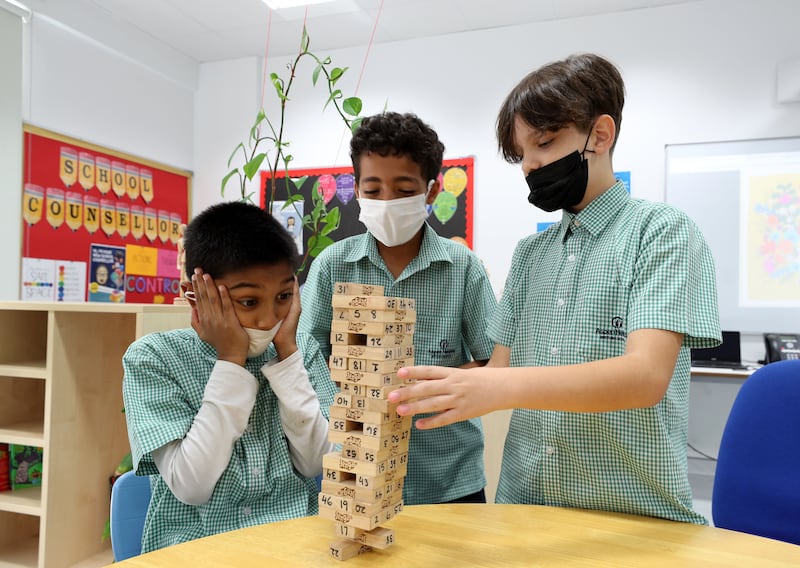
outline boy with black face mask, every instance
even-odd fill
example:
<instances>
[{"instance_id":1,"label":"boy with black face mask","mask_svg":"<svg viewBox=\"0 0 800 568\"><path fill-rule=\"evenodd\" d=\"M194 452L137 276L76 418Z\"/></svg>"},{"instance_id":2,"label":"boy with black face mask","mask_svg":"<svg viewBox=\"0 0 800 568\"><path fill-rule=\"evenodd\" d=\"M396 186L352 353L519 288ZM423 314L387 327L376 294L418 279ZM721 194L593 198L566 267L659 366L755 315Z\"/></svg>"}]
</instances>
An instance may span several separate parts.
<instances>
[{"instance_id":1,"label":"boy with black face mask","mask_svg":"<svg viewBox=\"0 0 800 568\"><path fill-rule=\"evenodd\" d=\"M561 222L518 243L498 311L488 327L496 346L487 368L462 370L423 367L400 369L401 376L427 380L390 394L401 415L431 412L439 414L416 421L417 429L431 428L503 408L515 408L506 441L497 502L541 504L617 511L701 524L708 522L693 510L686 455L691 348L718 345L720 337L713 259L701 233L687 216L669 205L632 199L614 175L610 158L617 138L624 99L624 85L618 70L604 58L586 53L550 64L526 76L504 100L497 122L498 145L506 161L521 164L530 191L529 202L548 211L563 209Z\"/></svg>"},{"instance_id":2,"label":"boy with black face mask","mask_svg":"<svg viewBox=\"0 0 800 568\"><path fill-rule=\"evenodd\" d=\"M369 232L342 240L324 250L313 263L303 290L303 309L298 328L314 336L326 356L330 356L331 302L334 282L353 282L384 286L386 295L416 299L417 320L413 338L416 362L453 367L483 365L491 354L493 344L486 333L486 323L496 309L496 301L483 265L470 249L440 236L425 222L428 215L424 204L432 204L441 188L437 179L442 167L444 146L433 129L415 115L387 112L365 118L351 139L351 153L361 220ZM483 462L483 433L480 419L473 418L437 431L412 431L403 496L405 504L453 502L485 502L484 487L486 483Z\"/></svg>"}]
</instances>

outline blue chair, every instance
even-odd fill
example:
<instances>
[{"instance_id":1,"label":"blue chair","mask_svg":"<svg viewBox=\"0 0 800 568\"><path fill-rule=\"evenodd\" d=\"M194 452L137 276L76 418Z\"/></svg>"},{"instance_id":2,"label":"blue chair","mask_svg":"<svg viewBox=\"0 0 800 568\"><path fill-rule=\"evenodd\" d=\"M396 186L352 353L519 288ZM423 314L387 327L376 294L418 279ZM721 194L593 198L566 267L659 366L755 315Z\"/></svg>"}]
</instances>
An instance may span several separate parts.
<instances>
[{"instance_id":1,"label":"blue chair","mask_svg":"<svg viewBox=\"0 0 800 568\"><path fill-rule=\"evenodd\" d=\"M729 415L722 437L715 476L712 499L712 515L715 526L789 542L800 545L800 361L781 361L764 366L751 375L742 385Z\"/></svg>"},{"instance_id":2,"label":"blue chair","mask_svg":"<svg viewBox=\"0 0 800 568\"><path fill-rule=\"evenodd\" d=\"M119 477L114 483L112 487L110 513L110 535L114 560L118 562L137 555L141 554L141 542L145 518L151 497L150 478L145 476L136 476L133 471L128 471Z\"/></svg>"}]
</instances>

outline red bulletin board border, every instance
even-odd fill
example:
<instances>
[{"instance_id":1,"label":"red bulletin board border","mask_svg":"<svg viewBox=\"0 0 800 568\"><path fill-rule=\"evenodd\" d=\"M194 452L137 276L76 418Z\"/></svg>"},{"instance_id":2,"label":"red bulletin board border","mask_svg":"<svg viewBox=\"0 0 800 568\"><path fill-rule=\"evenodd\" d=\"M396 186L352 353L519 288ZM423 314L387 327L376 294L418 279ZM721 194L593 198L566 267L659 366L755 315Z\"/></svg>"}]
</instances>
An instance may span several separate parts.
<instances>
[{"instance_id":1,"label":"red bulletin board border","mask_svg":"<svg viewBox=\"0 0 800 568\"><path fill-rule=\"evenodd\" d=\"M442 167L442 174L454 167L462 168L466 174L466 186L464 192L464 210L455 213L463 217L465 227L463 235L455 235L443 234L447 237L460 236L466 241L469 248L473 249L473 213L474 191L474 158L470 156L443 160ZM328 174L334 176L345 174L353 174L353 168L346 166L326 167L290 169L288 173L291 178L309 177L300 192L307 190L306 186L311 185L323 175ZM260 207L265 208L267 199L265 194L267 190L267 182L270 178L270 172L262 169L260 189L258 193L258 203ZM359 224L357 233L365 232L363 225ZM282 178L285 174L279 170L277 177ZM278 195L275 199L285 199L284 195ZM340 202L332 200L335 205L342 206ZM337 240L336 231L330 235ZM351 232L341 237L350 236ZM441 191L445 191L443 183ZM444 231L438 231L441 235ZM312 205L308 203L308 208Z\"/></svg>"},{"instance_id":2,"label":"red bulletin board border","mask_svg":"<svg viewBox=\"0 0 800 568\"><path fill-rule=\"evenodd\" d=\"M156 162L26 124L23 128L23 202L21 214L22 247L21 264L54 261L60 270L72 264L76 283L81 280L80 263L86 263L83 299L93 301L123 301L129 303L169 303L180 293L178 270L176 264L179 226L190 219L192 173ZM113 280L116 288L109 283L98 292L93 271L101 260L97 252L122 251L122 257L115 257ZM27 282L23 272L19 289L23 299L31 287L54 286L54 282ZM79 289L72 287L70 297L77 302ZM124 180L125 188L116 183L118 178ZM110 291L104 299L103 292L106 287Z\"/></svg>"}]
</instances>

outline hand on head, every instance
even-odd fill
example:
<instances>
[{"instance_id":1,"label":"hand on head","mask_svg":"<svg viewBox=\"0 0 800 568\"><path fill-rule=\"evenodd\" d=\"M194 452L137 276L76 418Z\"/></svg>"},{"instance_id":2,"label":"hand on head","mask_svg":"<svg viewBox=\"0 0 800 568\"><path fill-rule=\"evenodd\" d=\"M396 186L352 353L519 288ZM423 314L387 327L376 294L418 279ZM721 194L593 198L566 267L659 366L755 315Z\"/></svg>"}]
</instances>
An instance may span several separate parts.
<instances>
[{"instance_id":1,"label":"hand on head","mask_svg":"<svg viewBox=\"0 0 800 568\"><path fill-rule=\"evenodd\" d=\"M228 291L224 286L217 286L210 275L197 268L192 276L193 295L191 324L200 337L216 349L218 359L224 360L243 365L247 357L249 338L239 321Z\"/></svg>"},{"instance_id":2,"label":"hand on head","mask_svg":"<svg viewBox=\"0 0 800 568\"><path fill-rule=\"evenodd\" d=\"M292 354L297 350L296 338L298 322L301 312L301 307L299 285L295 276L293 287L291 305L287 314L284 318L278 331L273 340L277 355L279 360L283 360Z\"/></svg>"}]
</instances>

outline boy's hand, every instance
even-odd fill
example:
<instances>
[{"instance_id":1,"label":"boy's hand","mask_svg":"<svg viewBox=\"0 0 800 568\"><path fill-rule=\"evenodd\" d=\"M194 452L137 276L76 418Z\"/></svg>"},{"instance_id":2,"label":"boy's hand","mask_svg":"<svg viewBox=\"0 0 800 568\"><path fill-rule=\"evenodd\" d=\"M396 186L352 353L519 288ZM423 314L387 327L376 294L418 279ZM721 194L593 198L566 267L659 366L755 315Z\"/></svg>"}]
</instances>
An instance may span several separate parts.
<instances>
[{"instance_id":1,"label":"boy's hand","mask_svg":"<svg viewBox=\"0 0 800 568\"><path fill-rule=\"evenodd\" d=\"M203 273L201 269L196 269L192 279L195 300L192 307L191 325L201 338L216 349L218 359L232 362L239 365L245 365L249 344L249 338L239 321L229 294L224 286L216 286L210 275Z\"/></svg>"},{"instance_id":2,"label":"boy's hand","mask_svg":"<svg viewBox=\"0 0 800 568\"><path fill-rule=\"evenodd\" d=\"M402 416L433 412L438 414L431 417L416 420L417 429L430 429L448 425L460 421L479 416L494 410L491 388L487 389L486 382L481 374L486 372L486 368L464 369L434 366L415 366L398 369L398 377L405 379L415 379L417 383L393 391L387 396L391 403L400 403L397 408L397 414Z\"/></svg>"},{"instance_id":3,"label":"boy's hand","mask_svg":"<svg viewBox=\"0 0 800 568\"><path fill-rule=\"evenodd\" d=\"M282 361L297 351L296 335L298 323L301 312L301 306L299 288L297 278L295 277L293 288L291 305L289 311L285 317L276 335L273 339L273 343L277 353L278 359Z\"/></svg>"}]
</instances>

